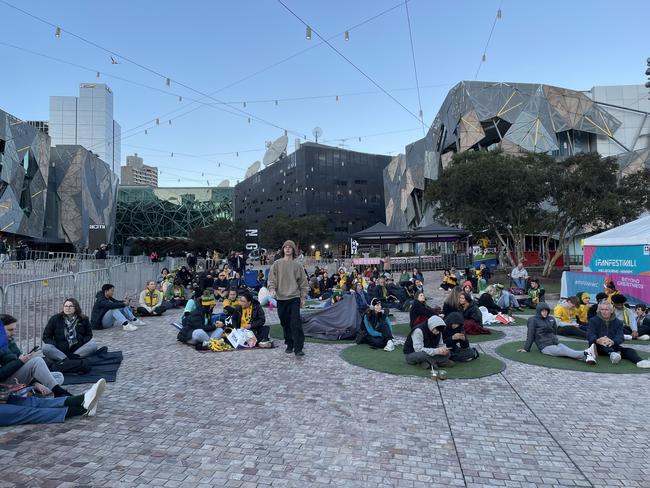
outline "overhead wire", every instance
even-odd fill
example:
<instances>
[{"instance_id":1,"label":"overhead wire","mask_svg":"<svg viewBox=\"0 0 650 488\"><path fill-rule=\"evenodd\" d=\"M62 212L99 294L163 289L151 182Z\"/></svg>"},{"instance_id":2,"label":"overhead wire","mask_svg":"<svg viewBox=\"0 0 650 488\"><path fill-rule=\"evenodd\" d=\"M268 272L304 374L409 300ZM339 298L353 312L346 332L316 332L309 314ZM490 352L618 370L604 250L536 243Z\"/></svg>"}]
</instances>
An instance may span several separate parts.
<instances>
[{"instance_id":1,"label":"overhead wire","mask_svg":"<svg viewBox=\"0 0 650 488\"><path fill-rule=\"evenodd\" d=\"M498 9L495 15L489 35L483 51L481 59L478 65L474 76L474 80L476 80L483 64L486 62L487 51L494 32L497 21L502 18L502 12L501 8L502 4L502 0L499 5Z\"/></svg>"},{"instance_id":2,"label":"overhead wire","mask_svg":"<svg viewBox=\"0 0 650 488\"><path fill-rule=\"evenodd\" d=\"M426 132L423 117L423 113L422 106L420 90L415 53L413 39L408 2L409 1L405 0L404 3L406 14L410 43L412 58L415 79L418 99L419 112L419 116L421 121L422 127L422 132L424 136Z\"/></svg>"},{"instance_id":3,"label":"overhead wire","mask_svg":"<svg viewBox=\"0 0 650 488\"><path fill-rule=\"evenodd\" d=\"M275 0L280 4L293 16L306 27L310 27L313 34L317 36L323 41L335 52L367 79L397 104L405 111L417 120L423 125L424 125L423 121L393 96L370 76L354 63L339 50L335 47L326 39L311 25L305 21L281 0Z\"/></svg>"}]
</instances>

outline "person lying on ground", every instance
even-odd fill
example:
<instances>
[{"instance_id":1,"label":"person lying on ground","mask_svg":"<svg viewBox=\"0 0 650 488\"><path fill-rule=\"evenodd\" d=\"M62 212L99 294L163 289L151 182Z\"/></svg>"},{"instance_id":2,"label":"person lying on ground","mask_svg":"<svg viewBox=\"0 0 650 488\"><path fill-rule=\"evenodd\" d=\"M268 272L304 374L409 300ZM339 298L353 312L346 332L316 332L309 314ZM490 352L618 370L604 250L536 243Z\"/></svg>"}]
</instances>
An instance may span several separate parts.
<instances>
[{"instance_id":1,"label":"person lying on ground","mask_svg":"<svg viewBox=\"0 0 650 488\"><path fill-rule=\"evenodd\" d=\"M168 287L165 293L165 300L171 308L180 308L185 306L187 302L185 289L182 285L181 280L175 279L173 285Z\"/></svg>"},{"instance_id":2,"label":"person lying on ground","mask_svg":"<svg viewBox=\"0 0 650 488\"><path fill-rule=\"evenodd\" d=\"M585 360L588 352L575 350L559 342L557 335L558 331L558 327L556 319L550 315L550 306L543 302L536 306L536 315L528 319L527 324L527 338L523 348L518 349L517 352L530 352L533 342L542 354L550 356L563 357L567 357L579 360Z\"/></svg>"},{"instance_id":3,"label":"person lying on ground","mask_svg":"<svg viewBox=\"0 0 650 488\"><path fill-rule=\"evenodd\" d=\"M413 303L409 312L410 325L411 329L427 321L432 315L440 315L441 311L439 307L434 308L427 305L425 294L421 292L416 295L416 299Z\"/></svg>"},{"instance_id":4,"label":"person lying on ground","mask_svg":"<svg viewBox=\"0 0 650 488\"><path fill-rule=\"evenodd\" d=\"M367 344L373 348L382 348L390 352L394 350L395 346L393 339L392 326L387 313L383 308L382 303L379 299L375 298L371 301L371 306L364 315L362 323L356 339L357 344Z\"/></svg>"},{"instance_id":5,"label":"person lying on ground","mask_svg":"<svg viewBox=\"0 0 650 488\"><path fill-rule=\"evenodd\" d=\"M10 315L0 313L0 322L8 341L8 345L0 350L0 383L12 384L16 383L34 386L35 391L43 396L52 393L57 397L70 396L70 393L60 386L64 380L63 374L56 372L50 372L43 358L36 356L32 353L23 354L14 340L18 324L17 319Z\"/></svg>"},{"instance_id":6,"label":"person lying on ground","mask_svg":"<svg viewBox=\"0 0 650 488\"><path fill-rule=\"evenodd\" d=\"M624 335L625 340L630 340L637 339L646 340L650 339L650 336L646 335L641 336L638 329L637 316L634 312L626 307L627 297L622 294L616 294L611 297L611 301L613 305L615 316L623 323Z\"/></svg>"},{"instance_id":7,"label":"person lying on ground","mask_svg":"<svg viewBox=\"0 0 650 488\"><path fill-rule=\"evenodd\" d=\"M419 325L410 331L403 348L406 363L412 365L420 365L421 367L437 369L441 367L451 367L455 364L449 358L450 351L444 344L442 337L442 333L446 326L445 321L440 317L435 315L429 318L427 322Z\"/></svg>"},{"instance_id":8,"label":"person lying on ground","mask_svg":"<svg viewBox=\"0 0 650 488\"><path fill-rule=\"evenodd\" d=\"M635 364L640 368L650 368L650 360L643 360L635 349L620 346L624 341L624 334L622 321L614 316L614 310L611 303L605 300L598 304L597 315L589 320L588 326L587 337L589 344L586 362L591 365L596 365L598 355L608 356L612 364L617 364L622 359L626 359Z\"/></svg>"},{"instance_id":9,"label":"person lying on ground","mask_svg":"<svg viewBox=\"0 0 650 488\"><path fill-rule=\"evenodd\" d=\"M60 423L70 418L78 416L95 416L99 399L104 391L106 383L105 379L100 379L90 388L82 394L73 396L56 396L52 398L43 398L35 396L25 397L10 394L6 403L0 403L0 426L6 426L30 424L41 424Z\"/></svg>"},{"instance_id":10,"label":"person lying on ground","mask_svg":"<svg viewBox=\"0 0 650 488\"><path fill-rule=\"evenodd\" d=\"M82 314L79 302L74 298L67 298L64 303L62 312L54 315L50 318L43 332L42 338L43 346L43 355L56 363L75 356L83 358L93 355L97 351L98 345L93 339L92 327L88 318Z\"/></svg>"},{"instance_id":11,"label":"person lying on ground","mask_svg":"<svg viewBox=\"0 0 650 488\"><path fill-rule=\"evenodd\" d=\"M145 325L145 323L134 316L129 305L130 300L127 295L124 301L119 301L113 298L115 287L111 284L103 284L101 290L97 292L95 302L92 309L91 316L91 325L94 330L99 330L112 327L117 324L122 325L124 331L136 331L138 325Z\"/></svg>"},{"instance_id":12,"label":"person lying on ground","mask_svg":"<svg viewBox=\"0 0 650 488\"><path fill-rule=\"evenodd\" d=\"M206 290L202 294L199 299L193 301L199 301L191 312L185 314L182 320L182 327L177 336L178 341L199 346L197 349L204 348L204 343L213 338L217 339L222 337L224 330L224 325L223 321L214 320L212 312L217 300L210 291Z\"/></svg>"},{"instance_id":13,"label":"person lying on ground","mask_svg":"<svg viewBox=\"0 0 650 488\"><path fill-rule=\"evenodd\" d=\"M472 360L478 358L479 354L475 348L470 347L470 343L464 330L464 319L462 314L455 312L447 316L444 320L446 326L442 334L443 341L449 352L449 359L454 362L467 362Z\"/></svg>"},{"instance_id":14,"label":"person lying on ground","mask_svg":"<svg viewBox=\"0 0 650 488\"><path fill-rule=\"evenodd\" d=\"M250 292L246 291L241 294L239 298L240 328L245 329L249 329L254 333L257 339L257 347L266 348L271 346L271 342L269 336L270 330L270 326L265 325L265 314L259 302L255 300Z\"/></svg>"},{"instance_id":15,"label":"person lying on ground","mask_svg":"<svg viewBox=\"0 0 650 488\"><path fill-rule=\"evenodd\" d=\"M163 303L164 299L162 292L156 289L156 285L155 281L151 280L146 283L146 288L139 294L139 305L137 309L138 314L142 316L159 316L163 314L166 309Z\"/></svg>"}]
</instances>

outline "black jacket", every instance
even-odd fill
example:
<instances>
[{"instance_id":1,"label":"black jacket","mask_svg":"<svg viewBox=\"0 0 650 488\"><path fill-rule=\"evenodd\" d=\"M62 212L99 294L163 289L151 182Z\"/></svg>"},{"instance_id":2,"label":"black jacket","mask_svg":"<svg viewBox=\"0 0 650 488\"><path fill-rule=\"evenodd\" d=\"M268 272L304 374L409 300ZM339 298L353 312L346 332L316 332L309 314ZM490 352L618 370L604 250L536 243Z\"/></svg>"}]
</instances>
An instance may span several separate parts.
<instances>
[{"instance_id":1,"label":"black jacket","mask_svg":"<svg viewBox=\"0 0 650 488\"><path fill-rule=\"evenodd\" d=\"M485 292L480 297L478 301L478 307L483 306L492 314L497 314L502 311L500 307L495 303L493 297L489 293Z\"/></svg>"},{"instance_id":2,"label":"black jacket","mask_svg":"<svg viewBox=\"0 0 650 488\"><path fill-rule=\"evenodd\" d=\"M478 307L477 307L475 303L471 303L468 308L463 311L463 316L465 320L474 320L478 325L482 326L482 314Z\"/></svg>"},{"instance_id":3,"label":"black jacket","mask_svg":"<svg viewBox=\"0 0 650 488\"><path fill-rule=\"evenodd\" d=\"M527 338L524 347L525 351L530 351L533 342L535 343L540 352L546 347L550 345L555 345L560 344L557 335L557 323L554 317L550 315L551 311L550 307L545 303L541 303L536 306L536 316L528 318L527 325ZM549 314L545 320L541 314L544 309L548 310Z\"/></svg>"},{"instance_id":4,"label":"black jacket","mask_svg":"<svg viewBox=\"0 0 650 488\"><path fill-rule=\"evenodd\" d=\"M0 350L0 382L4 382L23 366L24 364L19 358L22 353L16 344L11 340L10 340L7 348Z\"/></svg>"},{"instance_id":5,"label":"black jacket","mask_svg":"<svg viewBox=\"0 0 650 488\"><path fill-rule=\"evenodd\" d=\"M108 299L101 290L96 293L96 299L92 309L90 322L93 329L98 330L103 329L102 320L103 317L108 310L119 309L126 307L126 303L123 301L119 301L112 298Z\"/></svg>"},{"instance_id":6,"label":"black jacket","mask_svg":"<svg viewBox=\"0 0 650 488\"><path fill-rule=\"evenodd\" d=\"M265 325L265 314L263 309L258 300L253 299L252 304L251 302L252 312L250 326L252 331L259 330L259 328ZM241 306L237 307L240 314L242 313Z\"/></svg>"},{"instance_id":7,"label":"black jacket","mask_svg":"<svg viewBox=\"0 0 650 488\"><path fill-rule=\"evenodd\" d=\"M412 336L413 332L418 329L422 330L424 345L425 348L435 348L439 347L440 335L434 335L430 330L426 321L424 323L412 329L407 338L404 344L403 349L403 354L409 354L414 352Z\"/></svg>"},{"instance_id":8,"label":"black jacket","mask_svg":"<svg viewBox=\"0 0 650 488\"><path fill-rule=\"evenodd\" d=\"M418 317L422 316L427 319L436 313L435 310L424 303L414 300L409 313L410 319L410 325L412 329L415 325L415 321Z\"/></svg>"},{"instance_id":9,"label":"black jacket","mask_svg":"<svg viewBox=\"0 0 650 488\"><path fill-rule=\"evenodd\" d=\"M80 317L76 326L76 334L78 342L74 346L70 347L65 335L65 322L63 313L58 313L50 318L43 332L42 339L43 343L54 345L60 351L66 354L73 354L77 349L91 340L93 336L89 319L85 316Z\"/></svg>"},{"instance_id":10,"label":"black jacket","mask_svg":"<svg viewBox=\"0 0 650 488\"><path fill-rule=\"evenodd\" d=\"M211 313L210 313L208 322L206 325L206 314L203 308L198 305L194 310L182 318L182 327L177 336L177 340L183 342L189 341L192 337L193 331L201 329L208 333L216 330L216 326L212 320Z\"/></svg>"}]
</instances>

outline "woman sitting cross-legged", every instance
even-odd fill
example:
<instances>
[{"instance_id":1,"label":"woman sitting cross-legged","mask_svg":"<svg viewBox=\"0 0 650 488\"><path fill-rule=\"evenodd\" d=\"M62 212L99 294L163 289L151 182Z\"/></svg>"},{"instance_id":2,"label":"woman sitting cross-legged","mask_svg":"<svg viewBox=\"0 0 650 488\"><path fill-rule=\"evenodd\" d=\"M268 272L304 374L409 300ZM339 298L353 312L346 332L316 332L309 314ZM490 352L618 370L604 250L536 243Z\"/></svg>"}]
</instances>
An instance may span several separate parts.
<instances>
[{"instance_id":1,"label":"woman sitting cross-legged","mask_svg":"<svg viewBox=\"0 0 650 488\"><path fill-rule=\"evenodd\" d=\"M531 347L534 342L541 353L550 356L560 356L567 357L579 360L585 360L587 356L586 351L575 350L559 342L557 335L558 326L555 318L550 315L550 306L543 302L536 306L536 316L528 318L527 325L527 338L524 347L518 350L518 352L530 352Z\"/></svg>"},{"instance_id":2,"label":"woman sitting cross-legged","mask_svg":"<svg viewBox=\"0 0 650 488\"><path fill-rule=\"evenodd\" d=\"M412 329L405 342L403 349L405 356L406 363L412 365L419 365L425 368L453 367L454 363L449 358L450 351L444 344L442 337L442 333L446 326L445 322L441 317L434 315L428 319L428 321Z\"/></svg>"},{"instance_id":3,"label":"woman sitting cross-legged","mask_svg":"<svg viewBox=\"0 0 650 488\"><path fill-rule=\"evenodd\" d=\"M224 325L222 321L213 321L212 310L216 304L216 300L213 294L206 290L199 299L194 299L195 307L191 312L186 313L182 319L182 327L177 336L178 341L196 345L198 350L205 347L203 343L208 341L212 338L219 339L223 334L223 329Z\"/></svg>"},{"instance_id":4,"label":"woman sitting cross-legged","mask_svg":"<svg viewBox=\"0 0 650 488\"><path fill-rule=\"evenodd\" d=\"M383 309L380 299L374 298L368 311L364 314L363 321L356 339L357 344L365 343L374 348L383 348L387 351L393 351L395 347L393 340L392 325L389 320L387 314Z\"/></svg>"},{"instance_id":5,"label":"woman sitting cross-legged","mask_svg":"<svg viewBox=\"0 0 650 488\"><path fill-rule=\"evenodd\" d=\"M445 317L444 321L446 326L442 334L443 340L450 353L448 358L454 362L467 362L472 360L478 358L479 354L475 348L470 347L470 343L464 331L464 319L462 314L455 312Z\"/></svg>"},{"instance_id":6,"label":"woman sitting cross-legged","mask_svg":"<svg viewBox=\"0 0 650 488\"><path fill-rule=\"evenodd\" d=\"M58 363L73 355L84 357L92 355L97 351L97 345L93 338L92 328L88 317L83 315L78 301L73 298L67 298L64 303L62 312L52 316L49 320L43 332L43 356Z\"/></svg>"},{"instance_id":7,"label":"woman sitting cross-legged","mask_svg":"<svg viewBox=\"0 0 650 488\"><path fill-rule=\"evenodd\" d=\"M269 337L270 326L265 325L265 314L262 307L258 301L254 299L250 292L246 291L241 294L239 298L240 328L250 330L255 334L257 341L257 346L263 348L273 347Z\"/></svg>"}]
</instances>

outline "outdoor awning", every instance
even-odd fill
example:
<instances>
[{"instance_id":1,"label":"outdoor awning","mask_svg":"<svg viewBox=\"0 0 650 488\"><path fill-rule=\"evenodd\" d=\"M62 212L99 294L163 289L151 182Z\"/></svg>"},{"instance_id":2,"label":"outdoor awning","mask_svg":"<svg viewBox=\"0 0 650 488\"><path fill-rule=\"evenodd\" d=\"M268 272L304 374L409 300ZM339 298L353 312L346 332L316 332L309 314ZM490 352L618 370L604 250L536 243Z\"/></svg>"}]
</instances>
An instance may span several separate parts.
<instances>
[{"instance_id":1,"label":"outdoor awning","mask_svg":"<svg viewBox=\"0 0 650 488\"><path fill-rule=\"evenodd\" d=\"M442 242L459 240L469 236L470 232L464 230L446 226L436 222L415 230L412 234L413 242Z\"/></svg>"},{"instance_id":2,"label":"outdoor awning","mask_svg":"<svg viewBox=\"0 0 650 488\"><path fill-rule=\"evenodd\" d=\"M361 244L417 243L428 242L446 242L459 240L465 238L471 234L468 231L446 226L435 222L423 228L412 230L396 230L382 223L378 223L369 228L363 230L351 236Z\"/></svg>"},{"instance_id":3,"label":"outdoor awning","mask_svg":"<svg viewBox=\"0 0 650 488\"><path fill-rule=\"evenodd\" d=\"M379 221L378 223L368 228L351 235L351 237L356 240L361 244L381 244L396 243L409 242L410 231L402 231L394 229Z\"/></svg>"},{"instance_id":4,"label":"outdoor awning","mask_svg":"<svg viewBox=\"0 0 650 488\"><path fill-rule=\"evenodd\" d=\"M623 225L592 236L584 240L584 246L621 246L644 245L650 245L650 214Z\"/></svg>"}]
</instances>

